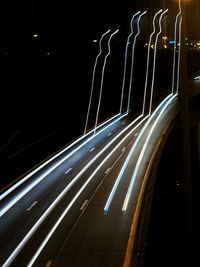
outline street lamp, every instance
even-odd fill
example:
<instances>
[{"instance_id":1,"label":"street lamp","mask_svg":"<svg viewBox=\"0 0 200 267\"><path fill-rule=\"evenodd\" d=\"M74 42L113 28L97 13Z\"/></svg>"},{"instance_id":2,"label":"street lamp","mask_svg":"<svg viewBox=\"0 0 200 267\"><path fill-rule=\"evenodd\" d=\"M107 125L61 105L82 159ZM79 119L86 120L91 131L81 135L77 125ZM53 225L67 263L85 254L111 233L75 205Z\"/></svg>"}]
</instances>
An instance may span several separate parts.
<instances>
[{"instance_id":1,"label":"street lamp","mask_svg":"<svg viewBox=\"0 0 200 267\"><path fill-rule=\"evenodd\" d=\"M194 238L193 237L193 225L192 202L192 189L191 164L190 141L190 132L189 109L189 105L188 82L187 59L185 39L186 33L186 23L187 19L186 14L186 4L193 0L179 0L179 5L181 8L182 14L182 23L181 46L181 59L180 57L181 62L180 67L180 82L179 99L181 107L181 117L182 139L182 152L183 170L182 168L183 174L184 191L185 203L185 216L186 238L186 242L189 250L193 247Z\"/></svg>"}]
</instances>

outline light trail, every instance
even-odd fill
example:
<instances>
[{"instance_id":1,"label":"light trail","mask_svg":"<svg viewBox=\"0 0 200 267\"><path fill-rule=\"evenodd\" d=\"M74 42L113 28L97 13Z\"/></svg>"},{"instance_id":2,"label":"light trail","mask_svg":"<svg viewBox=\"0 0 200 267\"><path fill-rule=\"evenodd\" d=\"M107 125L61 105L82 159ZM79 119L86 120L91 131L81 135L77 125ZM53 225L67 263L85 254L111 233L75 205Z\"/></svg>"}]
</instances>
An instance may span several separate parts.
<instances>
[{"instance_id":1,"label":"light trail","mask_svg":"<svg viewBox=\"0 0 200 267\"><path fill-rule=\"evenodd\" d=\"M94 129L94 134L96 134L96 129L98 121L99 113L99 111L101 103L102 92L103 86L104 75L105 69L106 64L108 56L110 55L110 43L112 38L119 30L118 28L116 31L112 33L108 41L108 52L105 57L102 70L101 82L100 91L99 99L98 104L96 117Z\"/></svg>"},{"instance_id":2,"label":"light trail","mask_svg":"<svg viewBox=\"0 0 200 267\"><path fill-rule=\"evenodd\" d=\"M89 183L100 169L113 154L122 144L133 131L143 122L141 122L133 128L115 147L104 159L89 177L71 201L69 205L67 207L63 212L51 230L43 241L42 243L27 266L27 267L31 267L34 263L41 252L53 234L61 222L72 206ZM118 159L122 156L120 154L120 156ZM1 267L5 267L7 266L3 266Z\"/></svg>"},{"instance_id":3,"label":"light trail","mask_svg":"<svg viewBox=\"0 0 200 267\"><path fill-rule=\"evenodd\" d=\"M36 179L35 180L34 182L29 185L19 193L18 193L16 197L12 199L7 203L4 206L0 211L0 217L1 217L14 205L24 196L35 186L45 178L49 174L53 171L66 160L69 158L82 147L94 138L94 135L90 137L80 145L51 167ZM27 180L33 175L44 167L54 159L56 158L77 143L77 141L76 141L60 152L40 166L21 180L15 184L1 195L1 200L4 198L23 183ZM125 114L119 117L111 123L96 133L96 136L103 132L104 131L109 127L127 115ZM104 123L100 125L102 125L106 123L105 121ZM79 141L83 138L81 138L78 141ZM92 130L90 133L93 132ZM87 135L89 134L88 132Z\"/></svg>"},{"instance_id":4,"label":"light trail","mask_svg":"<svg viewBox=\"0 0 200 267\"><path fill-rule=\"evenodd\" d=\"M134 58L135 54L135 47L137 39L140 33L140 23L141 17L145 15L148 12L147 11L143 12L143 13L139 15L137 22L137 32L134 38L133 44L132 47L132 54L131 71L130 76L129 91L128 95L127 112L126 112L128 115L130 108L130 103L131 91L132 87L133 73Z\"/></svg>"},{"instance_id":5,"label":"light trail","mask_svg":"<svg viewBox=\"0 0 200 267\"><path fill-rule=\"evenodd\" d=\"M118 175L113 187L109 196L104 207L104 211L106 212L108 211L114 196L116 192L120 182L128 165L133 154L145 131L151 122L155 115L161 107L171 96L171 94L170 94L162 101L152 114L150 117L149 113L143 120L149 118L137 137L135 142L130 151Z\"/></svg>"},{"instance_id":6,"label":"light trail","mask_svg":"<svg viewBox=\"0 0 200 267\"><path fill-rule=\"evenodd\" d=\"M162 12L160 17L159 20L159 32L157 33L154 47L154 51L153 66L153 72L152 77L151 92L150 101L149 114L153 113L152 112L152 105L153 95L154 87L155 73L156 57L157 48L158 38L162 31L162 27L161 23L162 19L166 12L167 14L168 10L168 9Z\"/></svg>"},{"instance_id":7,"label":"light trail","mask_svg":"<svg viewBox=\"0 0 200 267\"><path fill-rule=\"evenodd\" d=\"M121 96L120 111L120 115L122 112L123 100L124 94L126 75L127 69L126 71L127 65L127 59L128 47L130 43L130 38L133 34L133 24L134 18L141 12L139 11L133 15L130 23L131 33L129 35L127 39L125 53L125 58L124 67L123 78L122 89Z\"/></svg>"},{"instance_id":8,"label":"light trail","mask_svg":"<svg viewBox=\"0 0 200 267\"><path fill-rule=\"evenodd\" d=\"M13 261L23 248L33 235L35 232L47 217L52 211L59 202L65 195L69 190L81 176L107 149L125 132L136 123L136 121L140 118L137 118L132 122L125 128L106 145L89 163L79 172L67 186L53 202L29 231L21 241L2 266L3 267L8 267ZM97 168L91 175L83 186L78 192L77 194L70 203L69 205L64 212L66 211L65 215L66 214L75 201L86 186L92 178L103 165L111 156L116 150L125 140L141 123L140 121L116 146L108 155L99 165ZM58 224L57 224L56 228L54 227L55 230L57 228ZM61 216L62 218L65 216ZM60 221L63 219L59 220ZM48 239L50 238L49 236Z\"/></svg>"},{"instance_id":9,"label":"light trail","mask_svg":"<svg viewBox=\"0 0 200 267\"><path fill-rule=\"evenodd\" d=\"M149 66L150 50L151 46L152 38L155 33L156 29L155 28L155 22L156 18L158 15L158 14L162 12L162 9L160 10L154 15L153 22L153 31L150 36L149 39L148 47L147 58L146 74L145 82L144 97L142 112L144 115L145 111L146 97L147 88L149 73Z\"/></svg>"},{"instance_id":10,"label":"light trail","mask_svg":"<svg viewBox=\"0 0 200 267\"><path fill-rule=\"evenodd\" d=\"M100 56L102 52L102 41L103 37L109 33L110 31L110 29L104 33L101 37L99 43L99 47L100 51L98 55L96 56L95 63L93 69L92 80L91 89L89 102L87 114L85 127L84 131L84 135L86 134L88 123L89 116L91 105L93 93L94 84L94 80L95 76L96 68L98 60L98 59Z\"/></svg>"},{"instance_id":11,"label":"light trail","mask_svg":"<svg viewBox=\"0 0 200 267\"><path fill-rule=\"evenodd\" d=\"M140 167L143 159L143 157L146 152L147 147L150 141L150 139L161 117L165 111L168 107L171 102L177 97L177 94L174 95L170 97L170 98L164 106L153 124L149 133L146 139L142 149L141 151L135 167L134 170L127 192L125 198L122 208L122 210L124 213L127 209L129 202L131 194L133 187L135 181Z\"/></svg>"},{"instance_id":12,"label":"light trail","mask_svg":"<svg viewBox=\"0 0 200 267\"><path fill-rule=\"evenodd\" d=\"M180 64L181 48L181 33L182 19L182 15L179 22L179 46L178 59L178 63L177 78L177 85L176 92L177 94L179 93L179 89L180 73Z\"/></svg>"},{"instance_id":13,"label":"light trail","mask_svg":"<svg viewBox=\"0 0 200 267\"><path fill-rule=\"evenodd\" d=\"M176 16L174 30L174 43L173 58L173 66L172 81L172 94L174 94L175 81L175 77L176 63L176 55L177 39L177 26L178 20L182 12L180 2L180 0L179 1L179 12ZM180 43L180 39L179 37L179 41ZM180 34L180 31L179 32ZM178 80L177 81L178 83Z\"/></svg>"}]
</instances>

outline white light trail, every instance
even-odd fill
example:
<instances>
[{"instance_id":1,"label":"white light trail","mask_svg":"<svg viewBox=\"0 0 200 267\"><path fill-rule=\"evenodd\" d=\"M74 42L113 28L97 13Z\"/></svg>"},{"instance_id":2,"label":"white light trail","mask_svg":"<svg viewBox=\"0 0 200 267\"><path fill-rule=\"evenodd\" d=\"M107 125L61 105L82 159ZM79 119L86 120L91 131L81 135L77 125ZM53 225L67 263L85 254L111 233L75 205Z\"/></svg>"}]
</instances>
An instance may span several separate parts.
<instances>
[{"instance_id":1,"label":"white light trail","mask_svg":"<svg viewBox=\"0 0 200 267\"><path fill-rule=\"evenodd\" d=\"M85 209L86 206L88 202L88 200L85 200L81 206L80 209L81 210Z\"/></svg>"},{"instance_id":2,"label":"white light trail","mask_svg":"<svg viewBox=\"0 0 200 267\"><path fill-rule=\"evenodd\" d=\"M179 91L179 87L180 73L180 65L181 49L181 33L182 19L182 15L179 22L179 43L178 58L178 63L177 78L177 85L176 92L178 95Z\"/></svg>"},{"instance_id":3,"label":"white light trail","mask_svg":"<svg viewBox=\"0 0 200 267\"><path fill-rule=\"evenodd\" d=\"M172 81L172 94L174 94L175 81L175 77L176 61L176 55L177 39L177 26L178 20L182 12L180 2L180 0L179 1L179 12L176 16L174 30L174 44L173 59L173 66ZM179 37L179 41L180 43L180 39ZM179 48L180 50L180 45ZM179 32L180 34L180 31ZM178 80L177 81L178 83Z\"/></svg>"},{"instance_id":4,"label":"white light trail","mask_svg":"<svg viewBox=\"0 0 200 267\"><path fill-rule=\"evenodd\" d=\"M137 118L132 122L125 128L106 145L88 164L79 172L67 186L53 202L49 207L43 214L36 223L29 231L26 235L11 254L5 262L2 267L8 267L13 261L18 254L23 248L35 232L47 217L52 211L59 202L69 190L81 176L108 148L125 132L134 124L136 123L136 121L140 118ZM64 212L64 215L60 216L63 217L58 221L60 222L65 215L71 207L80 194L92 178L103 165L111 156L116 150L125 140L141 123L140 121L116 146L108 155L99 165L97 168L91 175L83 186L78 192L77 194L72 200L69 205ZM57 224L53 229L51 235L53 234L59 223ZM43 242L47 242L50 237L48 234L48 238ZM44 247L43 245L42 249L40 247L40 253L43 248Z\"/></svg>"},{"instance_id":5,"label":"white light trail","mask_svg":"<svg viewBox=\"0 0 200 267\"><path fill-rule=\"evenodd\" d=\"M151 122L154 117L154 116L160 108L171 96L171 94L165 98L159 105L152 114L151 116L149 115L146 116L142 121L143 121L149 117L148 121L146 123L140 132L129 153L119 173L112 189L110 194L104 207L104 211L106 212L108 211L114 196L121 180L127 167L132 156L135 151L136 148L141 139L143 134Z\"/></svg>"},{"instance_id":6,"label":"white light trail","mask_svg":"<svg viewBox=\"0 0 200 267\"><path fill-rule=\"evenodd\" d=\"M109 208L114 196L120 182L123 174L126 167L126 163L129 161L131 156L133 152L134 151L136 146L135 145L133 151L131 151L132 153L129 153L128 157L127 157L125 162L122 167L118 176L115 182L110 194L104 207L104 211L107 212ZM141 120L140 124L146 120L147 118L147 116L145 117Z\"/></svg>"},{"instance_id":7,"label":"white light trail","mask_svg":"<svg viewBox=\"0 0 200 267\"><path fill-rule=\"evenodd\" d=\"M145 15L147 11L143 12L143 13L139 15L137 22L137 32L134 38L133 44L132 47L132 55L131 70L130 77L129 90L128 97L127 110L127 114L129 113L130 107L130 103L131 91L132 87L133 73L134 60L135 52L135 47L137 39L140 33L140 23L141 17Z\"/></svg>"},{"instance_id":8,"label":"white light trail","mask_svg":"<svg viewBox=\"0 0 200 267\"><path fill-rule=\"evenodd\" d=\"M153 22L153 31L150 36L149 39L148 47L147 58L146 73L145 83L144 96L143 106L142 110L142 114L146 113L145 112L146 96L147 88L149 73L149 66L150 50L151 46L152 38L155 33L155 22L156 18L158 15L158 14L162 12L162 9L160 10L154 15Z\"/></svg>"},{"instance_id":9,"label":"white light trail","mask_svg":"<svg viewBox=\"0 0 200 267\"><path fill-rule=\"evenodd\" d=\"M171 95L170 99L169 99L161 110L155 121L152 126L150 131L146 139L142 149L141 151L135 167L134 170L127 192L122 208L122 211L126 211L129 203L130 198L134 183L140 167L142 163L143 157L146 152L147 147L149 143L151 137L161 117L165 111L168 107L171 102L177 97L177 94L176 94L172 96Z\"/></svg>"},{"instance_id":10,"label":"white light trail","mask_svg":"<svg viewBox=\"0 0 200 267\"><path fill-rule=\"evenodd\" d=\"M162 27L161 23L162 19L166 12L167 14L168 10L167 8L166 10L162 12L160 17L159 20L159 31L156 36L155 45L154 51L153 66L153 72L152 77L151 92L150 101L149 114L151 114L152 110L152 104L153 96L154 86L155 72L156 56L157 48L158 38L162 31Z\"/></svg>"},{"instance_id":11,"label":"white light trail","mask_svg":"<svg viewBox=\"0 0 200 267\"><path fill-rule=\"evenodd\" d=\"M104 159L89 177L83 185L67 207L57 221L54 226L44 240L27 266L27 267L31 267L34 263L41 252L55 231L58 226L77 199L89 183L100 169L106 162L121 145L127 138L141 123L141 122L133 128L116 146ZM122 156L120 154L120 156L117 160ZM134 122L130 123L133 124L133 123ZM4 267L3 265L2 267Z\"/></svg>"},{"instance_id":12,"label":"white light trail","mask_svg":"<svg viewBox=\"0 0 200 267\"><path fill-rule=\"evenodd\" d=\"M101 37L99 43L99 47L100 51L99 53L96 57L95 62L93 69L92 81L91 88L89 103L88 108L87 114L85 127L84 131L84 135L86 134L88 123L89 116L91 105L93 93L94 84L94 80L95 76L96 68L98 60L98 59L100 56L102 52L102 41L103 37L109 33L110 31L110 29L104 33Z\"/></svg>"},{"instance_id":13,"label":"white light trail","mask_svg":"<svg viewBox=\"0 0 200 267\"><path fill-rule=\"evenodd\" d=\"M101 102L102 93L103 85L104 76L105 68L108 56L110 55L110 43L112 38L119 30L118 28L116 31L112 33L108 41L108 52L105 57L102 70L101 82L100 91L99 99L98 104L96 117L94 129L94 134L96 134L96 129L98 121L99 113L100 106Z\"/></svg>"},{"instance_id":14,"label":"white light trail","mask_svg":"<svg viewBox=\"0 0 200 267\"><path fill-rule=\"evenodd\" d=\"M82 136L76 140L64 149L58 153L42 164L33 171L31 172L19 181L16 183L2 194L1 193L0 200L1 200L4 198L13 191L27 180L36 173L52 161L63 153L70 149L73 146L84 138L93 132L93 130L92 130L89 132L84 136ZM97 133L99 134L116 122L120 119L126 115L124 115L120 117L112 123L104 128L100 131ZM120 115L121 114L117 114L100 125L96 128L100 128L101 127L116 117ZM80 148L92 139L95 137L93 136L92 136L81 145L78 147ZM74 154L76 151L78 150L74 150ZM69 155L71 156L73 153ZM0 214L1 216L1 212Z\"/></svg>"},{"instance_id":15,"label":"white light trail","mask_svg":"<svg viewBox=\"0 0 200 267\"><path fill-rule=\"evenodd\" d=\"M136 16L141 12L139 11L133 15L130 23L131 31L131 32L128 37L127 39L125 53L125 59L124 66L123 79L122 88L121 97L120 110L120 114L122 113L123 99L124 95L125 83L126 78L125 80L126 75L127 61L128 46L130 43L130 38L133 34L133 23L135 16Z\"/></svg>"},{"instance_id":16,"label":"white light trail","mask_svg":"<svg viewBox=\"0 0 200 267\"><path fill-rule=\"evenodd\" d=\"M94 138L94 135L90 137L80 145L55 164L46 171L25 188L19 193L18 193L16 197L12 199L7 203L4 206L0 211L0 217L1 217L14 205L24 196L35 186L45 178L49 174L53 171L60 165L69 158L82 147ZM1 195L1 200L23 183L27 180L33 175L44 167L54 159L77 143L77 141L75 141L65 149L60 152L53 157L37 168L32 172L26 176L21 180L15 184ZM96 136L103 132L104 131L109 127L125 116L127 115L125 114L119 117L111 123L106 126L102 129L100 131L96 132ZM107 122L104 122L101 126L105 124ZM79 142L84 136L78 140ZM99 125L97 128L100 127ZM110 118L109 121L111 120ZM87 135L89 134L88 132Z\"/></svg>"}]
</instances>

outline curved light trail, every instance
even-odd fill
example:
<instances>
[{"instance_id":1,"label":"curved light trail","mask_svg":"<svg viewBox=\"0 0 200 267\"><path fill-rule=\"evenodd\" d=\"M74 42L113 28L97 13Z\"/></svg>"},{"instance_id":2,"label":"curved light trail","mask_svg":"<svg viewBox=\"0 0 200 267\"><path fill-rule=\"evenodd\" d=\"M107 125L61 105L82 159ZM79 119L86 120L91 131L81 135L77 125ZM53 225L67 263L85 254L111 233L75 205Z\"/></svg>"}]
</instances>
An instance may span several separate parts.
<instances>
[{"instance_id":1,"label":"curved light trail","mask_svg":"<svg viewBox=\"0 0 200 267\"><path fill-rule=\"evenodd\" d=\"M181 7L180 0L179 1L179 12L176 16L174 30L174 42L173 59L173 65L172 82L172 94L174 94L175 81L175 77L176 63L176 56L177 40L177 26L178 20L182 12ZM179 29L179 45L180 43L180 27ZM178 81L178 76L177 78L177 83ZM180 49L180 45L179 48ZM178 51L180 52L180 50Z\"/></svg>"},{"instance_id":2,"label":"curved light trail","mask_svg":"<svg viewBox=\"0 0 200 267\"><path fill-rule=\"evenodd\" d=\"M155 115L161 107L172 95L170 94L162 101L151 115L151 117L149 113L143 120L149 118L148 120L140 132L126 159L118 175L113 187L109 196L104 207L104 211L106 212L108 211L114 196L121 180L127 167L132 156L135 151L136 148L141 139L143 134L151 122Z\"/></svg>"},{"instance_id":3,"label":"curved light trail","mask_svg":"<svg viewBox=\"0 0 200 267\"><path fill-rule=\"evenodd\" d=\"M98 59L100 56L102 52L102 41L103 37L109 33L110 31L110 29L104 33L101 37L99 43L99 47L100 51L98 55L96 56L95 63L93 69L92 80L91 89L89 102L87 114L85 127L84 131L84 135L86 134L87 130L89 116L91 105L93 93L94 84L94 80L95 76L96 68L98 60Z\"/></svg>"},{"instance_id":4,"label":"curved light trail","mask_svg":"<svg viewBox=\"0 0 200 267\"><path fill-rule=\"evenodd\" d=\"M143 159L143 157L145 153L151 137L161 117L169 105L177 96L177 94L174 94L173 97L171 93L170 96L171 96L164 106L153 124L149 133L146 139L142 149L141 151L135 167L134 170L127 192L122 208L123 213L125 210L126 212L129 202L130 198L134 183L136 179L137 173L138 175L139 168Z\"/></svg>"},{"instance_id":5,"label":"curved light trail","mask_svg":"<svg viewBox=\"0 0 200 267\"><path fill-rule=\"evenodd\" d=\"M138 120L138 118L132 122L125 128L106 145L91 161L86 164L84 168L80 171L57 197L46 210L41 216L35 224L24 237L4 263L1 267L8 267L13 261L27 243L29 240L44 221L47 217L53 210L59 202L76 182L81 176L106 150L124 133ZM90 176L83 186L78 192L67 207L61 216L58 220L60 222L62 220L73 204L83 190L91 179L92 179L97 172L116 150L125 140L141 123L140 121L115 147L108 155L99 165ZM44 240L43 243L39 249L40 252L42 247L43 250L44 245L49 239L52 234L49 234L47 239ZM59 224L59 223L56 223L54 227L52 228L55 229L50 232L53 233ZM36 259L34 256L34 260Z\"/></svg>"},{"instance_id":6,"label":"curved light trail","mask_svg":"<svg viewBox=\"0 0 200 267\"><path fill-rule=\"evenodd\" d=\"M153 31L150 36L149 39L148 47L147 58L146 73L145 83L144 96L143 106L142 110L142 114L146 113L145 112L146 97L147 87L148 82L149 70L149 66L150 50L151 46L152 38L155 33L156 29L155 28L155 22L156 18L158 15L158 14L162 12L162 9L160 10L154 15L153 22Z\"/></svg>"},{"instance_id":7,"label":"curved light trail","mask_svg":"<svg viewBox=\"0 0 200 267\"><path fill-rule=\"evenodd\" d=\"M132 58L131 67L130 80L129 87L128 100L127 109L127 113L128 115L130 109L130 105L131 89L132 87L133 73L134 58L135 54L135 47L137 39L140 33L140 23L141 17L145 15L147 12L148 11L144 11L143 13L139 15L137 22L137 32L134 38L133 44L132 47Z\"/></svg>"},{"instance_id":8,"label":"curved light trail","mask_svg":"<svg viewBox=\"0 0 200 267\"><path fill-rule=\"evenodd\" d=\"M178 59L178 63L177 78L177 83L176 92L177 94L179 93L179 89L180 73L180 64L181 48L181 33L182 19L182 15L179 22L179 46Z\"/></svg>"},{"instance_id":9,"label":"curved light trail","mask_svg":"<svg viewBox=\"0 0 200 267\"><path fill-rule=\"evenodd\" d=\"M81 188L79 190L77 193L66 208L58 219L55 224L50 231L39 247L36 252L27 266L27 267L31 267L37 259L37 258L49 240L61 222L65 216L71 208L80 195L86 187L94 177L100 169L110 158L114 153L122 144L127 138L131 134L136 130L135 129L144 121L142 120L127 134L126 135L114 148L101 162L98 166L88 178ZM134 121L130 124L133 125ZM5 267L7 266L3 266L1 267Z\"/></svg>"},{"instance_id":10,"label":"curved light trail","mask_svg":"<svg viewBox=\"0 0 200 267\"><path fill-rule=\"evenodd\" d=\"M96 117L94 129L94 134L96 134L96 129L98 121L99 113L101 102L102 93L103 85L104 76L105 68L108 56L110 55L110 43L112 38L119 30L118 28L116 31L112 33L108 41L108 52L105 57L102 71L101 82L100 92L98 104Z\"/></svg>"},{"instance_id":11,"label":"curved light trail","mask_svg":"<svg viewBox=\"0 0 200 267\"><path fill-rule=\"evenodd\" d=\"M124 93L125 83L126 77L125 79L126 75L127 61L127 59L128 47L130 43L130 38L133 34L133 24L134 18L141 12L139 11L133 15L130 23L131 32L128 37L127 39L125 52L125 56L124 69L123 76L122 91L121 96L120 111L120 115L122 112L123 101Z\"/></svg>"},{"instance_id":12,"label":"curved light trail","mask_svg":"<svg viewBox=\"0 0 200 267\"><path fill-rule=\"evenodd\" d=\"M166 12L167 14L168 10L168 9L164 11L163 12L160 17L159 20L159 32L157 33L154 47L154 52L153 67L152 81L151 90L150 105L149 110L149 114L151 114L152 110L152 105L153 95L154 87L155 73L156 57L157 48L158 38L162 31L162 27L161 23L162 19Z\"/></svg>"},{"instance_id":13,"label":"curved light trail","mask_svg":"<svg viewBox=\"0 0 200 267\"><path fill-rule=\"evenodd\" d=\"M82 147L86 144L90 142L94 137L94 135L92 135L81 144L61 159L55 164L52 166L47 169L49 170L44 171L43 174L38 176L32 183L25 187L22 191L17 194L17 196L12 199L0 209L0 216L1 217L13 206L24 196L40 182L45 178L60 165L66 160L72 156L75 153ZM79 138L79 139L72 143L66 148L57 154L41 165L33 171L20 180L10 188L3 193L0 197L0 200L4 199L7 196L25 182L31 177L38 172L48 164L54 160L56 158L66 151L77 143L85 137L83 136ZM103 132L104 131L113 124L115 123L125 116L127 115L125 114L120 117L119 117L115 120L100 130L100 131L96 132L96 136ZM98 126L96 127L98 128L114 118L112 118ZM92 133L94 131L93 130L86 134L88 135Z\"/></svg>"}]
</instances>

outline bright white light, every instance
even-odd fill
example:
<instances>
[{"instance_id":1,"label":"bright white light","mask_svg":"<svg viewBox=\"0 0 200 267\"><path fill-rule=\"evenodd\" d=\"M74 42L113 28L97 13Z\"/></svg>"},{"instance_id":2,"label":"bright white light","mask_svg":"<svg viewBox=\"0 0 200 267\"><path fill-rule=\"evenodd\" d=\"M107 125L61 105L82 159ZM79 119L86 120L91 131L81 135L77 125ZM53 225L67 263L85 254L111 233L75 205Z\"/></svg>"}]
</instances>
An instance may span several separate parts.
<instances>
[{"instance_id":1,"label":"bright white light","mask_svg":"<svg viewBox=\"0 0 200 267\"><path fill-rule=\"evenodd\" d=\"M180 46L179 44L178 54L178 65L177 69L178 67L177 72L177 85L176 92L178 95L179 91L179 87L180 73L180 63L181 49L181 45ZM182 15L179 22L179 42L181 43L181 33L182 19Z\"/></svg>"},{"instance_id":2,"label":"bright white light","mask_svg":"<svg viewBox=\"0 0 200 267\"><path fill-rule=\"evenodd\" d=\"M100 92L98 104L96 117L94 129L94 134L96 134L96 129L98 121L100 107L101 103L102 91L103 87L104 73L107 60L107 59L110 54L110 43L112 38L119 30L118 28L116 31L112 33L108 41L108 52L105 57L104 60L102 71L101 81Z\"/></svg>"},{"instance_id":3,"label":"bright white light","mask_svg":"<svg viewBox=\"0 0 200 267\"><path fill-rule=\"evenodd\" d=\"M154 86L155 74L155 70L156 58L157 48L158 38L162 31L162 27L161 22L163 17L166 12L168 12L168 9L164 11L163 12L160 17L159 20L159 31L156 36L155 45L154 53L153 64L153 68L152 81L151 90L150 103L149 114L151 114L152 110L152 104L153 96Z\"/></svg>"},{"instance_id":4,"label":"bright white light","mask_svg":"<svg viewBox=\"0 0 200 267\"><path fill-rule=\"evenodd\" d=\"M182 11L181 10L180 0L179 1L179 12L176 16L175 24L174 29L174 44L173 59L173 66L172 81L172 94L174 94L174 90L175 78L176 60L176 52L177 36L177 26L178 20L180 16ZM178 75L177 77L177 83L178 81ZM179 33L180 35L180 30ZM180 41L180 38L179 39Z\"/></svg>"},{"instance_id":5,"label":"bright white light","mask_svg":"<svg viewBox=\"0 0 200 267\"><path fill-rule=\"evenodd\" d=\"M107 212L109 208L115 194L122 177L122 176L127 165L126 163L129 162L130 158L132 154L135 149L136 145L135 145L133 149L132 149L133 151L129 153L128 157L127 157L125 162L122 167L118 176L115 182L110 194L104 207L104 211ZM147 118L148 117L144 117L140 122L141 123L138 123L137 127L143 123ZM129 135L136 129L136 127L128 134ZM143 116L141 114L137 119L137 120Z\"/></svg>"},{"instance_id":6,"label":"bright white light","mask_svg":"<svg viewBox=\"0 0 200 267\"><path fill-rule=\"evenodd\" d=\"M23 239L18 245L5 262L2 267L8 267L26 244L31 237L34 233L39 227L46 218L52 211L59 202L69 190L87 169L113 144L118 138L132 126L135 122L136 121L133 121L108 143L91 161L79 172L67 186L53 202L49 207L42 215L36 223L29 231ZM91 176L92 178L100 168L111 156L122 143L122 141L117 144L117 145L108 155L99 165L97 168L91 175L86 182L87 183L91 180ZM67 211L68 211L70 206L72 205L79 194L78 192L77 194L70 203L68 207L66 209L63 214ZM39 249L39 254L41 250L41 249L43 246ZM49 237L46 239L48 242ZM63 218L63 215L60 216ZM123 138L124 142L125 138ZM82 189L80 189L81 191L82 193ZM34 260L36 259L34 256ZM128 135L125 136L128 137ZM61 221L60 218L59 221Z\"/></svg>"},{"instance_id":7,"label":"bright white light","mask_svg":"<svg viewBox=\"0 0 200 267\"><path fill-rule=\"evenodd\" d=\"M140 167L142 163L143 158L144 154L145 156L146 150L150 141L150 139L161 117L169 105L177 96L177 94L173 95L173 97L170 93L170 98L166 103L161 110L155 121L152 126L150 131L146 139L141 151L135 167L134 170L127 192L122 208L122 211L126 211L129 203L130 198L134 183ZM168 97L169 99L169 96Z\"/></svg>"},{"instance_id":8,"label":"bright white light","mask_svg":"<svg viewBox=\"0 0 200 267\"><path fill-rule=\"evenodd\" d=\"M126 80L125 77L126 75L127 61L128 46L130 43L130 38L133 34L133 23L135 16L139 14L140 12L139 10L137 13L133 15L130 23L131 31L131 32L128 37L127 39L125 53L125 61L124 66L123 79L122 88L121 99L120 110L120 114L122 113L123 99L124 95L125 81Z\"/></svg>"},{"instance_id":9,"label":"bright white light","mask_svg":"<svg viewBox=\"0 0 200 267\"><path fill-rule=\"evenodd\" d=\"M128 99L127 110L127 114L129 113L130 107L130 103L131 91L132 87L133 73L134 60L135 52L135 47L137 39L140 33L140 23L141 17L145 15L147 11L143 12L143 13L139 15L137 22L137 32L134 38L133 44L132 47L132 53L131 70L130 77L129 90Z\"/></svg>"},{"instance_id":10,"label":"bright white light","mask_svg":"<svg viewBox=\"0 0 200 267\"><path fill-rule=\"evenodd\" d=\"M22 191L13 199L2 208L0 212L0 217L1 217L14 205L24 196L35 186L45 178L49 174L70 157L82 147L94 138L94 134L80 145L63 158L41 175L32 183L28 186ZM83 136L71 144L66 148L62 151L57 154L53 157L37 168L32 172L26 176L2 194L0 198L1 200L22 184L41 169L56 158L74 145L79 141L83 139L85 137ZM118 121L125 116L127 115L125 114L124 114L106 126L96 133L96 136L103 132L104 131L109 127ZM101 125L97 126L97 128L107 123L111 120L119 115L119 114L101 124ZM90 135L93 130L86 134Z\"/></svg>"},{"instance_id":11,"label":"bright white light","mask_svg":"<svg viewBox=\"0 0 200 267\"><path fill-rule=\"evenodd\" d=\"M99 43L99 47L100 51L98 55L96 56L95 63L93 69L92 81L91 88L89 103L88 108L87 114L85 127L84 131L84 135L86 134L88 123L89 116L91 105L93 93L94 81L96 69L96 64L97 66L98 59L102 52L102 41L103 37L109 33L110 31L110 29L104 33L101 37Z\"/></svg>"},{"instance_id":12,"label":"bright white light","mask_svg":"<svg viewBox=\"0 0 200 267\"><path fill-rule=\"evenodd\" d=\"M153 22L153 31L150 36L149 39L148 46L147 59L146 72L145 85L144 94L144 98L143 105L142 114L144 114L145 110L146 98L147 86L148 82L149 70L149 66L150 50L151 46L152 38L155 33L155 21L158 14L162 12L162 9L160 10L154 15Z\"/></svg>"},{"instance_id":13,"label":"bright white light","mask_svg":"<svg viewBox=\"0 0 200 267\"><path fill-rule=\"evenodd\" d=\"M57 221L44 240L27 266L27 267L31 267L34 263L41 252L55 231L58 226L72 206L89 183L94 177L100 169L111 157L114 153L122 144L133 131L138 127L140 123L137 125L126 135L104 159L93 172L86 181L81 188L80 188L78 192L71 201L70 203L61 215ZM130 124L133 125L134 121Z\"/></svg>"},{"instance_id":14,"label":"bright white light","mask_svg":"<svg viewBox=\"0 0 200 267\"><path fill-rule=\"evenodd\" d=\"M148 114L142 121L142 122L148 118L149 117L148 121L147 121L137 137L124 163L118 175L114 185L108 198L104 207L104 211L106 211L107 212L109 208L113 198L115 194L119 184L129 163L131 158L134 153L136 148L142 137L145 131L151 122L157 112L160 108L171 96L171 94L165 98L159 105L155 110L151 116Z\"/></svg>"}]
</instances>

